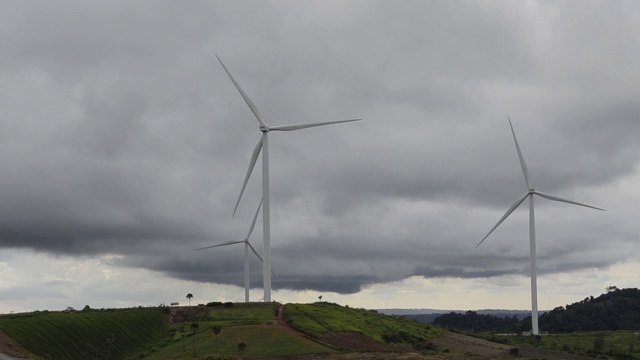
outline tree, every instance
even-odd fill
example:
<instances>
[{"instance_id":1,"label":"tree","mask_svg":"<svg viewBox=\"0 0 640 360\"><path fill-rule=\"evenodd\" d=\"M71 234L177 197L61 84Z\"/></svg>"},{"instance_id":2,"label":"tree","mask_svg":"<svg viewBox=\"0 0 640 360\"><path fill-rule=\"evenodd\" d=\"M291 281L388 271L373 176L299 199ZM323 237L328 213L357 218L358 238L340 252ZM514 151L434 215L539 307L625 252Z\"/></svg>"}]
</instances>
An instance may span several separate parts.
<instances>
[{"instance_id":1,"label":"tree","mask_svg":"<svg viewBox=\"0 0 640 360\"><path fill-rule=\"evenodd\" d=\"M190 305L190 301L193 297L194 296L190 293L189 292L186 296L186 297L189 301L189 307Z\"/></svg>"},{"instance_id":2,"label":"tree","mask_svg":"<svg viewBox=\"0 0 640 360\"><path fill-rule=\"evenodd\" d=\"M199 328L199 324L196 322L195 322L191 324L191 329L193 333L193 339L192 343L193 349L193 357L195 357L195 345L196 335Z\"/></svg>"},{"instance_id":3,"label":"tree","mask_svg":"<svg viewBox=\"0 0 640 360\"><path fill-rule=\"evenodd\" d=\"M323 296L321 295L319 296L318 297L319 301L321 301Z\"/></svg>"},{"instance_id":4,"label":"tree","mask_svg":"<svg viewBox=\"0 0 640 360\"><path fill-rule=\"evenodd\" d=\"M243 342L240 342L238 345L238 350L240 355L240 359L242 359L242 354L246 349L247 345Z\"/></svg>"},{"instance_id":5,"label":"tree","mask_svg":"<svg viewBox=\"0 0 640 360\"><path fill-rule=\"evenodd\" d=\"M213 326L212 330L215 336L216 340L216 348L218 345L218 335L221 331L221 327L219 326Z\"/></svg>"}]
</instances>

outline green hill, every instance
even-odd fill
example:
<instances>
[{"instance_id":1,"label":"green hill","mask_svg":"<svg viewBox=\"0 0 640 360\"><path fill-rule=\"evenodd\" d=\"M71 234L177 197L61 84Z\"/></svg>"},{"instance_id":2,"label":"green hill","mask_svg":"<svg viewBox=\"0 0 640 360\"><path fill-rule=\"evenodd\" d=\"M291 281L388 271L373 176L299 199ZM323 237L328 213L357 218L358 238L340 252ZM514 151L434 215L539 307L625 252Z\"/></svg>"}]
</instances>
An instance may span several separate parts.
<instances>
[{"instance_id":1,"label":"green hill","mask_svg":"<svg viewBox=\"0 0 640 360\"><path fill-rule=\"evenodd\" d=\"M0 316L0 329L33 354L44 359L182 359L186 358L207 359L236 358L239 354L238 344L246 344L242 356L304 356L310 354L335 354L358 351L397 352L426 350L431 348L429 340L440 335L439 331L428 325L398 317L392 317L361 309L352 309L329 303L304 304L288 304L279 320L280 304L248 303L212 303L205 307L154 308L111 310L95 310L64 312L40 312ZM216 328L220 330L218 334L213 333Z\"/></svg>"},{"instance_id":2,"label":"green hill","mask_svg":"<svg viewBox=\"0 0 640 360\"><path fill-rule=\"evenodd\" d=\"M581 338L543 339L525 336L485 340L445 331L431 325L400 317L383 315L371 310L349 308L334 304L321 302L312 304L242 303L211 303L206 306L109 310L92 310L68 312L40 312L0 316L0 329L40 359L155 359L162 360L181 359L220 360L242 358L265 359L447 359L454 358L485 359L508 358L519 354L519 359L584 359L578 354L597 354L591 348L593 341L587 340L588 347L577 342ZM613 335L604 335L600 353L622 354L613 341ZM624 344L633 339L625 337Z\"/></svg>"},{"instance_id":3,"label":"green hill","mask_svg":"<svg viewBox=\"0 0 640 360\"><path fill-rule=\"evenodd\" d=\"M430 340L441 335L440 331L428 325L407 319L403 317L395 317L383 315L373 310L354 309L324 302L312 304L291 304L287 305L285 316L287 323L298 331L318 339L329 338L334 334L349 333L359 334L367 338L382 344L390 344L401 348L415 350L426 350L431 348Z\"/></svg>"},{"instance_id":4,"label":"green hill","mask_svg":"<svg viewBox=\"0 0 640 360\"><path fill-rule=\"evenodd\" d=\"M627 330L640 330L640 290L635 288L619 289L613 286L608 292L595 298L591 296L581 301L562 307L556 308L549 312L542 315L539 320L541 329L556 333L566 333L578 331L604 331Z\"/></svg>"},{"instance_id":5,"label":"green hill","mask_svg":"<svg viewBox=\"0 0 640 360\"><path fill-rule=\"evenodd\" d=\"M110 357L115 359L122 358L150 344L166 341L170 330L166 313L156 308L134 308L132 309L106 310L60 311L52 312L46 311L20 314L4 315L0 316L0 329L23 347L35 355L45 359L83 359L94 358L105 359Z\"/></svg>"}]
</instances>

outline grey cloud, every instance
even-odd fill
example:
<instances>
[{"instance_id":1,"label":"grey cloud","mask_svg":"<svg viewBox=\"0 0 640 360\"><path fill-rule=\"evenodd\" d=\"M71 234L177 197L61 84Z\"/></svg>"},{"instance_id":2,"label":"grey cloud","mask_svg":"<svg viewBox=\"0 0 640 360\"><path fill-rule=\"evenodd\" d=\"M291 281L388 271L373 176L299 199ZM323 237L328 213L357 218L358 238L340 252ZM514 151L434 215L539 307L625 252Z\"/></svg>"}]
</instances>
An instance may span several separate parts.
<instances>
[{"instance_id":1,"label":"grey cloud","mask_svg":"<svg viewBox=\"0 0 640 360\"><path fill-rule=\"evenodd\" d=\"M259 137L258 124L215 58L218 53L271 125L364 117L364 121L273 135L270 140L274 269L283 277L273 287L353 293L369 285L401 280L409 276L478 278L529 272L525 220L512 217L481 250L473 247L526 188L506 119L511 116L536 189L581 201L603 200L593 192L612 185L634 172L638 164L636 86L634 38L626 28L636 28L625 7L637 8L632 2L601 8L597 4L517 3L367 2L332 3L196 2L177 5L166 2L88 4L70 1L54 6L45 2L10 6L2 16L0 79L0 162L4 174L0 179L0 247L30 248L55 254L122 255L117 265L154 270L179 279L242 285L242 247L195 254L191 248L244 237L260 194L260 169L256 167L236 217L230 217L254 145ZM541 274L607 266L638 253L632 245L637 228L629 213L599 216L540 202L536 203L541 229L554 233L554 240L542 240L539 247ZM252 284L260 286L261 266L252 262ZM260 220L251 241L261 248ZM576 14L592 16L597 28ZM631 250L596 255L612 248ZM618 204L593 204L616 210ZM579 245L583 257L573 254Z\"/></svg>"}]
</instances>

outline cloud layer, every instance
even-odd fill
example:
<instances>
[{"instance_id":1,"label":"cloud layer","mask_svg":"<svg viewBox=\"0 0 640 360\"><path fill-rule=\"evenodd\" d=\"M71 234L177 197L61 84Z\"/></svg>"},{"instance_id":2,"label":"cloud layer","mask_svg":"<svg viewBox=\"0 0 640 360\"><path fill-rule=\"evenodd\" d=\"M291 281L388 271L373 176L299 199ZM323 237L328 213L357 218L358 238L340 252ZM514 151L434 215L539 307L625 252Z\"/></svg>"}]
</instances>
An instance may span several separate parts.
<instances>
[{"instance_id":1,"label":"cloud layer","mask_svg":"<svg viewBox=\"0 0 640 360\"><path fill-rule=\"evenodd\" d=\"M640 10L636 3L548 2L431 2L325 1L298 3L253 1L176 3L151 1L95 3L66 1L54 4L38 2L8 4L0 17L0 162L0 246L59 255L84 256L114 256L113 266L157 271L171 278L242 286L242 246L196 252L190 250L218 242L243 239L260 198L260 173L256 168L235 218L231 215L251 153L260 135L255 119L215 58L218 53L271 126L362 117L365 121L270 135L273 267L281 278L272 282L275 289L329 291L350 295L368 287L412 278L481 278L528 273L527 210L518 210L479 249L474 246L526 188L507 121L511 116L535 189L608 209L606 213L536 199L540 274L555 274L582 269L605 268L622 261L639 259L637 217L631 204L640 198L626 183L637 174L640 157L638 96L640 28L635 20ZM262 280L259 261L252 263L252 284L257 287ZM261 249L260 220L251 242Z\"/></svg>"}]
</instances>

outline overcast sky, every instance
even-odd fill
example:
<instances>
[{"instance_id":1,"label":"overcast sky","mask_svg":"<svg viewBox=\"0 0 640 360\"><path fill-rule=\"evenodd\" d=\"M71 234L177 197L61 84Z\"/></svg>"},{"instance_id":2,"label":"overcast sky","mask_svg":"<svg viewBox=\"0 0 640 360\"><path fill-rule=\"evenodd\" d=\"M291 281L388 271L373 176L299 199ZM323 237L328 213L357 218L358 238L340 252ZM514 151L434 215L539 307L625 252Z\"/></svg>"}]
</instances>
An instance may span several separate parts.
<instances>
[{"instance_id":1,"label":"overcast sky","mask_svg":"<svg viewBox=\"0 0 640 360\"><path fill-rule=\"evenodd\" d=\"M186 293L194 293L194 302L243 301L243 249L241 245L196 252L191 249L244 238L261 197L261 172L255 170L235 217L231 216L254 147L260 136L257 121L214 56L219 55L271 125L363 118L363 121L270 135L273 268L281 278L273 280L274 301L311 302L323 293L325 300L366 308L406 307L451 309L530 308L528 218L526 203L479 247L475 246L526 188L507 118L511 118L530 172L534 189L604 208L606 212L536 198L540 309L549 309L604 292L605 286L636 287L640 264L638 205L640 198L640 4L633 1L161 1L135 1L16 1L3 3L0 22L0 312L91 307L153 305L185 300ZM262 298L261 263L252 257L252 300ZM262 252L261 219L250 240Z\"/></svg>"}]
</instances>

